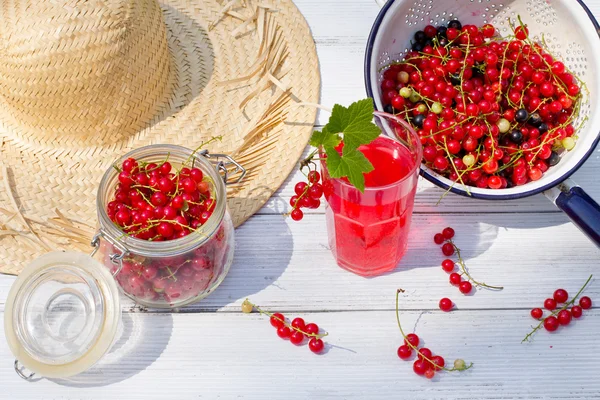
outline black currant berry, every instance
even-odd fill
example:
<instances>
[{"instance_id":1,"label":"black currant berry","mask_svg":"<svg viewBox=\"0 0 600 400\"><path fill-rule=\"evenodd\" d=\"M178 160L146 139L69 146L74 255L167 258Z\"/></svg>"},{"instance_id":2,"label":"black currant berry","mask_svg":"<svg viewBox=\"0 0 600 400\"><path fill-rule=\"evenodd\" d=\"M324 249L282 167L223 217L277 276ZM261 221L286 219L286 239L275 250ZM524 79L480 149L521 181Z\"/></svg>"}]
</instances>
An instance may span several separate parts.
<instances>
[{"instance_id":1,"label":"black currant berry","mask_svg":"<svg viewBox=\"0 0 600 400\"><path fill-rule=\"evenodd\" d=\"M421 128L423 127L423 123L425 119L425 116L421 114L419 114L414 117L413 122L417 127Z\"/></svg>"},{"instance_id":2,"label":"black currant berry","mask_svg":"<svg viewBox=\"0 0 600 400\"><path fill-rule=\"evenodd\" d=\"M462 25L460 21L458 20L453 20L448 23L448 28L453 28L459 30L463 29L462 28Z\"/></svg>"},{"instance_id":3,"label":"black currant berry","mask_svg":"<svg viewBox=\"0 0 600 400\"><path fill-rule=\"evenodd\" d=\"M545 123L541 123L538 128L541 134L542 134L548 131L549 129L548 125Z\"/></svg>"},{"instance_id":4,"label":"black currant berry","mask_svg":"<svg viewBox=\"0 0 600 400\"><path fill-rule=\"evenodd\" d=\"M542 124L542 120L540 115L536 112L535 112L531 114L529 118L529 123L533 126L537 128L538 127Z\"/></svg>"},{"instance_id":5,"label":"black currant berry","mask_svg":"<svg viewBox=\"0 0 600 400\"><path fill-rule=\"evenodd\" d=\"M423 44L419 43L414 43L412 46L412 50L418 52L422 52L424 47Z\"/></svg>"},{"instance_id":6,"label":"black currant berry","mask_svg":"<svg viewBox=\"0 0 600 400\"><path fill-rule=\"evenodd\" d=\"M395 113L394 112L394 110L391 104L388 104L384 106L384 112L391 114Z\"/></svg>"},{"instance_id":7,"label":"black currant berry","mask_svg":"<svg viewBox=\"0 0 600 400\"><path fill-rule=\"evenodd\" d=\"M447 38L443 37L439 39L438 42L441 47L445 47L449 44L449 40Z\"/></svg>"},{"instance_id":8,"label":"black currant berry","mask_svg":"<svg viewBox=\"0 0 600 400\"><path fill-rule=\"evenodd\" d=\"M424 44L427 39L427 37L424 31L417 31L414 36L415 41L418 43Z\"/></svg>"},{"instance_id":9,"label":"black currant berry","mask_svg":"<svg viewBox=\"0 0 600 400\"><path fill-rule=\"evenodd\" d=\"M523 135L521 131L519 130L515 130L510 133L510 139L513 143L520 144L523 140Z\"/></svg>"},{"instance_id":10,"label":"black currant berry","mask_svg":"<svg viewBox=\"0 0 600 400\"><path fill-rule=\"evenodd\" d=\"M554 166L558 164L559 163L561 158L560 157L558 153L554 151L552 151L551 155L548 159L548 163L550 166Z\"/></svg>"},{"instance_id":11,"label":"black currant berry","mask_svg":"<svg viewBox=\"0 0 600 400\"><path fill-rule=\"evenodd\" d=\"M446 38L447 31L447 27L443 26L441 26L437 28L438 32L438 37L442 38Z\"/></svg>"},{"instance_id":12,"label":"black currant berry","mask_svg":"<svg viewBox=\"0 0 600 400\"><path fill-rule=\"evenodd\" d=\"M515 120L520 123L523 123L527 121L529 117L529 114L526 109L520 109L516 112L515 116Z\"/></svg>"}]
</instances>

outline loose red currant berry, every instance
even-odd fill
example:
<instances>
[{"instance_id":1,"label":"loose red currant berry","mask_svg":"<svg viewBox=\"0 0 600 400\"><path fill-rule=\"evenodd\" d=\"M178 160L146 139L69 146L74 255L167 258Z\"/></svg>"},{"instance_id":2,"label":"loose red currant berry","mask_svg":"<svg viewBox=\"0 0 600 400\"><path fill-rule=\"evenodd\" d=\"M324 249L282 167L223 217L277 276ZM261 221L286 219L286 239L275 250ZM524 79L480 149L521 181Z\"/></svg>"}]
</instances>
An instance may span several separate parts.
<instances>
[{"instance_id":1,"label":"loose red currant berry","mask_svg":"<svg viewBox=\"0 0 600 400\"><path fill-rule=\"evenodd\" d=\"M459 288L460 292L464 294L469 294L472 290L472 284L468 281L464 281L460 283Z\"/></svg>"},{"instance_id":2,"label":"loose red currant berry","mask_svg":"<svg viewBox=\"0 0 600 400\"><path fill-rule=\"evenodd\" d=\"M324 347L324 344L322 340L314 337L309 341L309 348L312 352L316 354L321 353Z\"/></svg>"},{"instance_id":3,"label":"loose red currant berry","mask_svg":"<svg viewBox=\"0 0 600 400\"><path fill-rule=\"evenodd\" d=\"M554 300L558 303L563 303L567 302L568 298L568 293L566 290L562 289L558 289L554 292L553 296Z\"/></svg>"},{"instance_id":4,"label":"loose red currant berry","mask_svg":"<svg viewBox=\"0 0 600 400\"><path fill-rule=\"evenodd\" d=\"M302 331L305 331L305 321L301 318L297 317L292 321L291 326L298 329Z\"/></svg>"},{"instance_id":5,"label":"loose red currant berry","mask_svg":"<svg viewBox=\"0 0 600 400\"><path fill-rule=\"evenodd\" d=\"M291 330L289 327L285 326L282 326L278 328L277 333L278 336L283 339L287 339L290 338L291 334Z\"/></svg>"},{"instance_id":6,"label":"loose red currant berry","mask_svg":"<svg viewBox=\"0 0 600 400\"><path fill-rule=\"evenodd\" d=\"M404 360L406 360L410 358L412 354L412 348L406 345L401 345L398 349L397 351L398 357Z\"/></svg>"},{"instance_id":7,"label":"loose red currant berry","mask_svg":"<svg viewBox=\"0 0 600 400\"><path fill-rule=\"evenodd\" d=\"M450 283L453 285L460 285L460 284L462 280L461 276L457 273L451 273L449 277Z\"/></svg>"},{"instance_id":8,"label":"loose red currant berry","mask_svg":"<svg viewBox=\"0 0 600 400\"><path fill-rule=\"evenodd\" d=\"M439 233L438 233L434 235L434 242L439 245L440 243L441 245L444 241L444 237L443 234Z\"/></svg>"},{"instance_id":9,"label":"loose red currant berry","mask_svg":"<svg viewBox=\"0 0 600 400\"><path fill-rule=\"evenodd\" d=\"M417 347L419 344L419 338L416 334L412 333L411 333L407 335L406 336L404 343L406 344L410 343L412 346Z\"/></svg>"},{"instance_id":10,"label":"loose red currant berry","mask_svg":"<svg viewBox=\"0 0 600 400\"><path fill-rule=\"evenodd\" d=\"M308 323L310 324L305 325L305 330L304 328L305 333L309 334L310 335L316 335L319 333L319 329L318 325L313 323Z\"/></svg>"},{"instance_id":11,"label":"loose red currant berry","mask_svg":"<svg viewBox=\"0 0 600 400\"><path fill-rule=\"evenodd\" d=\"M418 350L418 358L422 360L426 359L424 358L431 359L432 355L432 353L430 349L424 347Z\"/></svg>"},{"instance_id":12,"label":"loose red currant berry","mask_svg":"<svg viewBox=\"0 0 600 400\"><path fill-rule=\"evenodd\" d=\"M451 310L453 306L453 304L451 300L447 298L442 298L439 302L439 308L443 311L447 312Z\"/></svg>"},{"instance_id":13,"label":"loose red currant berry","mask_svg":"<svg viewBox=\"0 0 600 400\"><path fill-rule=\"evenodd\" d=\"M442 263L441 265L443 270L449 273L453 271L455 266L455 264L452 260L448 259L445 259Z\"/></svg>"},{"instance_id":14,"label":"loose red currant berry","mask_svg":"<svg viewBox=\"0 0 600 400\"><path fill-rule=\"evenodd\" d=\"M413 364L413 370L416 374L421 376L425 374L425 373L428 369L428 362L418 359L420 360L416 360Z\"/></svg>"},{"instance_id":15,"label":"loose red currant berry","mask_svg":"<svg viewBox=\"0 0 600 400\"><path fill-rule=\"evenodd\" d=\"M544 308L551 311L557 308L557 303L554 299L550 298L549 298L544 301Z\"/></svg>"},{"instance_id":16,"label":"loose red currant berry","mask_svg":"<svg viewBox=\"0 0 600 400\"><path fill-rule=\"evenodd\" d=\"M446 240L452 239L454 237L455 233L454 229L450 227L446 227L442 232L442 234Z\"/></svg>"},{"instance_id":17,"label":"loose red currant berry","mask_svg":"<svg viewBox=\"0 0 600 400\"><path fill-rule=\"evenodd\" d=\"M582 316L583 310L580 306L573 306L571 309L571 313L574 319L575 318L579 318Z\"/></svg>"},{"instance_id":18,"label":"loose red currant berry","mask_svg":"<svg viewBox=\"0 0 600 400\"><path fill-rule=\"evenodd\" d=\"M543 315L543 310L540 308L535 308L531 310L531 316L536 319L541 319Z\"/></svg>"},{"instance_id":19,"label":"loose red currant berry","mask_svg":"<svg viewBox=\"0 0 600 400\"><path fill-rule=\"evenodd\" d=\"M582 309L587 310L585 309L589 309L592 307L592 303L591 299L587 296L585 296L580 298L579 304Z\"/></svg>"},{"instance_id":20,"label":"loose red currant berry","mask_svg":"<svg viewBox=\"0 0 600 400\"><path fill-rule=\"evenodd\" d=\"M454 247L452 243L445 243L442 247L442 251L445 256L449 256L453 255L455 251Z\"/></svg>"},{"instance_id":21,"label":"loose red currant berry","mask_svg":"<svg viewBox=\"0 0 600 400\"><path fill-rule=\"evenodd\" d=\"M321 178L319 172L315 171L310 171L308 175L308 178L309 182L314 184L319 182L320 178Z\"/></svg>"},{"instance_id":22,"label":"loose red currant berry","mask_svg":"<svg viewBox=\"0 0 600 400\"><path fill-rule=\"evenodd\" d=\"M290 338L290 342L295 345L300 345L303 341L305 336L304 335L304 334L298 331L293 331L291 334Z\"/></svg>"},{"instance_id":23,"label":"loose red currant berry","mask_svg":"<svg viewBox=\"0 0 600 400\"><path fill-rule=\"evenodd\" d=\"M270 318L270 322L272 326L278 328L284 325L285 318L283 314L279 313L274 313Z\"/></svg>"},{"instance_id":24,"label":"loose red currant berry","mask_svg":"<svg viewBox=\"0 0 600 400\"><path fill-rule=\"evenodd\" d=\"M299 221L303 219L304 214L302 210L298 208L295 209L291 211L291 218L295 221Z\"/></svg>"},{"instance_id":25,"label":"loose red currant berry","mask_svg":"<svg viewBox=\"0 0 600 400\"><path fill-rule=\"evenodd\" d=\"M570 312L569 311L565 309L566 310L562 310L558 313L557 318L560 325L568 325L571 321L572 317Z\"/></svg>"},{"instance_id":26,"label":"loose red currant berry","mask_svg":"<svg viewBox=\"0 0 600 400\"><path fill-rule=\"evenodd\" d=\"M435 371L432 369L430 368L425 371L424 376L428 379L432 379L435 375Z\"/></svg>"},{"instance_id":27,"label":"loose red currant berry","mask_svg":"<svg viewBox=\"0 0 600 400\"><path fill-rule=\"evenodd\" d=\"M559 325L557 318L553 316L548 316L544 321L544 327L547 331L551 332L556 331Z\"/></svg>"}]
</instances>

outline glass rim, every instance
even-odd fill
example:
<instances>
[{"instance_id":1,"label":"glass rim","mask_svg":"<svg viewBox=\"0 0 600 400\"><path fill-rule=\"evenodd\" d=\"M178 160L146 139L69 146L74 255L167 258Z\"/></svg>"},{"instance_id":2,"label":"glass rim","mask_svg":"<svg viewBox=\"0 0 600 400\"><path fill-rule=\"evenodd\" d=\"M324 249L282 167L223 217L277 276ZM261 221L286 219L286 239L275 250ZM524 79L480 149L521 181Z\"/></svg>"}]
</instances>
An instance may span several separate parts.
<instances>
[{"instance_id":1,"label":"glass rim","mask_svg":"<svg viewBox=\"0 0 600 400\"><path fill-rule=\"evenodd\" d=\"M103 176L97 192L96 204L101 233L108 234L110 238L124 245L130 253L148 257L170 257L183 254L203 244L215 234L225 215L226 209L226 188L221 176L209 160L198 152L182 146L165 144L155 144L134 149L113 162ZM113 166L120 164L126 159L131 157L144 159L168 154L176 159L189 159L193 158L195 163L199 164L203 173L208 174L213 181L216 192L216 198L214 211L204 226L206 228L201 231L195 231L182 238L160 242L155 242L139 239L126 234L118 228L108 216L106 209L107 204L106 194L114 180L118 177L118 173Z\"/></svg>"}]
</instances>

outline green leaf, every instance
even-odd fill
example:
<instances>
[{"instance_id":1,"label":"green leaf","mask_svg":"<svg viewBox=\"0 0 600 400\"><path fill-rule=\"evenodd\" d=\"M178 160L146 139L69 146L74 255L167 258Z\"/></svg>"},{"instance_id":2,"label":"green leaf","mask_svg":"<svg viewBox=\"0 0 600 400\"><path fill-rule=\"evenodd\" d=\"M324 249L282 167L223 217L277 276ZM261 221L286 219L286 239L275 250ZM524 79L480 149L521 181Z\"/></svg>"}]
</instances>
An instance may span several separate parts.
<instances>
[{"instance_id":1,"label":"green leaf","mask_svg":"<svg viewBox=\"0 0 600 400\"><path fill-rule=\"evenodd\" d=\"M346 150L346 146L341 156L334 148L329 147L325 149L327 153L327 165L330 176L334 178L340 178L347 177L350 183L362 192L364 192L365 186L365 181L364 174L373 170L374 168L367 158L365 157L363 153L356 149L350 149Z\"/></svg>"},{"instance_id":2,"label":"green leaf","mask_svg":"<svg viewBox=\"0 0 600 400\"><path fill-rule=\"evenodd\" d=\"M324 130L333 133L343 133L344 148L348 147L348 150L356 149L361 145L370 143L381 134L380 129L372 122L374 109L373 102L368 98L351 104L348 108L336 104L333 109L330 119Z\"/></svg>"},{"instance_id":3,"label":"green leaf","mask_svg":"<svg viewBox=\"0 0 600 400\"><path fill-rule=\"evenodd\" d=\"M319 147L321 146L334 148L338 146L341 141L341 137L337 134L333 134L328 131L327 127L323 127L322 131L314 131L311 137L310 141L310 145L314 147Z\"/></svg>"}]
</instances>

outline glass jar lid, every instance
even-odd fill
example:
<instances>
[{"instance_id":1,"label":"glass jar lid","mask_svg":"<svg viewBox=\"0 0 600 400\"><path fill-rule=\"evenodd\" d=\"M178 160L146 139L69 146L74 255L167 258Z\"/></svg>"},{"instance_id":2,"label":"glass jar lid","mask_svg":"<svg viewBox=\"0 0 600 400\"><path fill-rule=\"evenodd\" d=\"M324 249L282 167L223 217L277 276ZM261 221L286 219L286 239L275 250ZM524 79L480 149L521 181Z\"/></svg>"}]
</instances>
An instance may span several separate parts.
<instances>
[{"instance_id":1,"label":"glass jar lid","mask_svg":"<svg viewBox=\"0 0 600 400\"><path fill-rule=\"evenodd\" d=\"M115 281L107 269L89 255L77 252L52 252L37 258L23 270L12 286L6 304L4 325L8 345L18 361L29 370L45 377L63 378L75 375L88 369L98 361L111 347L116 336L121 314L118 290Z\"/></svg>"}]
</instances>

